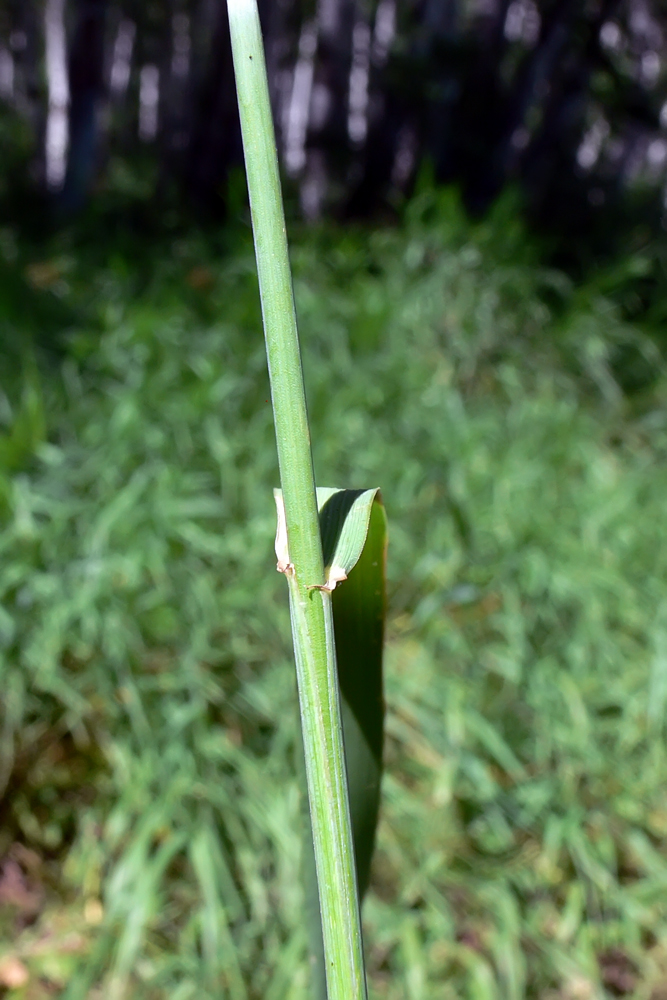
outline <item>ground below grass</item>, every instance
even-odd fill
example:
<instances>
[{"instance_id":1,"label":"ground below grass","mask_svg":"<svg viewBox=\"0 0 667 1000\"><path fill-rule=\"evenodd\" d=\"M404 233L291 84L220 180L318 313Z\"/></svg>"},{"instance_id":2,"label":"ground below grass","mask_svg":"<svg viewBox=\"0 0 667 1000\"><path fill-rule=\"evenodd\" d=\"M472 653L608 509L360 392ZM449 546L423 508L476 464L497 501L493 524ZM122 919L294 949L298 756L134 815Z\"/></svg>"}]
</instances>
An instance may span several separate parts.
<instances>
[{"instance_id":1,"label":"ground below grass","mask_svg":"<svg viewBox=\"0 0 667 1000\"><path fill-rule=\"evenodd\" d=\"M473 227L450 200L423 198L398 230L354 233L327 229L294 236L293 259L318 483L382 489L390 522L386 753L382 811L372 881L364 909L371 996L384 1000L592 1000L605 997L667 999L667 518L667 393L659 353L595 283L576 289L563 275L542 269L515 219L501 214ZM37 350L36 361L3 375L0 452L0 741L0 990L8 999L304 1000L308 995L300 874L299 803L293 765L296 707L284 583L274 569L272 492L277 472L252 254L247 230L214 244L197 235L141 249L90 252L66 234L38 256L4 234L4 258L41 302L58 301L67 331L65 353ZM7 342L20 331L21 310L3 319ZM633 396L622 391L628 365L635 371Z\"/></svg>"}]
</instances>

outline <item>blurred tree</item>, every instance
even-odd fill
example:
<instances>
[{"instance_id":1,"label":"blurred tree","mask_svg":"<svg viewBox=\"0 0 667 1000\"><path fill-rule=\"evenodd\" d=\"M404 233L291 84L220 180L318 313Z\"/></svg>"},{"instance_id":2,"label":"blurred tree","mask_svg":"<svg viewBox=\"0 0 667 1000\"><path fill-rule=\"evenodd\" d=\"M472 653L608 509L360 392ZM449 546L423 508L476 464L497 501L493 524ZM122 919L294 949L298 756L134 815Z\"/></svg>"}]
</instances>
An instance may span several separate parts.
<instances>
[{"instance_id":1,"label":"blurred tree","mask_svg":"<svg viewBox=\"0 0 667 1000\"><path fill-rule=\"evenodd\" d=\"M269 0L261 4L278 141L285 168L296 184L304 213L311 218L331 210L354 216L369 214L410 191L422 161L431 160L437 181L460 183L469 207L482 212L508 183L520 183L536 216L552 223L599 217L633 191L649 191L661 199L667 164L667 73L667 9L657 0ZM207 211L222 205L229 170L240 163L240 142L234 97L225 0L6 0L0 11L0 92L5 114L28 121L35 137L35 166L43 164L48 94L40 84L49 9L58 7L66 35L69 94L67 168L55 201L68 212L80 207L105 161L131 165L152 158L163 190L179 191Z\"/></svg>"},{"instance_id":2,"label":"blurred tree","mask_svg":"<svg viewBox=\"0 0 667 1000\"><path fill-rule=\"evenodd\" d=\"M107 0L77 0L69 59L69 147L66 174L61 196L62 207L67 211L72 211L83 204L94 176L98 149L99 122L105 90L104 64L105 60L105 35L107 8Z\"/></svg>"}]
</instances>

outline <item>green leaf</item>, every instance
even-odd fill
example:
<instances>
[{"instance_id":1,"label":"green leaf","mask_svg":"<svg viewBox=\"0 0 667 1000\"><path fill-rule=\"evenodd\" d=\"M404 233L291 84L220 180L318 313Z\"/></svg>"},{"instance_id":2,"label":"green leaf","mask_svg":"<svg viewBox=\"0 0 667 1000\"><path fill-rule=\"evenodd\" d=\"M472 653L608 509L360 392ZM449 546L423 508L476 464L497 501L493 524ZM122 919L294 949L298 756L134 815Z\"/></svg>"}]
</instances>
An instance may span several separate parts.
<instances>
[{"instance_id":1,"label":"green leaf","mask_svg":"<svg viewBox=\"0 0 667 1000\"><path fill-rule=\"evenodd\" d=\"M358 890L361 896L367 888L379 811L384 717L382 662L385 610L385 573L387 538L386 516L379 489L353 490L318 488L317 495L327 589L332 590L336 659L341 698L345 753ZM315 998L326 998L324 963L314 858L305 786L303 751L301 747L298 754L304 789L303 810L305 831L304 864L307 915ZM276 546L279 568L284 571L289 562L280 490L275 492L278 515Z\"/></svg>"}]
</instances>

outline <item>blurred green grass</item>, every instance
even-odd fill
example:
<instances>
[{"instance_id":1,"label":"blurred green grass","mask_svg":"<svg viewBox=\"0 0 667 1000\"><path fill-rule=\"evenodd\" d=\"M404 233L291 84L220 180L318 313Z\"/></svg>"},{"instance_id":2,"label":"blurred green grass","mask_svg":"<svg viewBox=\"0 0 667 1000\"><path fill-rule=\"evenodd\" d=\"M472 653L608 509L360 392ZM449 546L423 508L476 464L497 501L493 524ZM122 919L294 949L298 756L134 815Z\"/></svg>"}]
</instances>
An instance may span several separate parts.
<instances>
[{"instance_id":1,"label":"blurred green grass","mask_svg":"<svg viewBox=\"0 0 667 1000\"><path fill-rule=\"evenodd\" d=\"M575 288L563 274L545 269L507 202L483 223L468 223L451 193L417 197L399 229L368 232L329 228L295 234L293 260L318 482L383 489L390 524L386 769L380 830L365 918L371 994L381 1000L584 1000L622 995L662 1000L667 996L667 627L666 380L654 338L625 316L602 279ZM299 803L293 763L296 709L286 594L274 567L272 489L278 479L251 241L243 227L221 249L197 234L154 246L142 282L118 251L100 260L60 238L45 261L28 261L27 280L54 289L71 318L61 360L28 362L2 395L0 579L0 782L0 978L11 1000L46 998L304 1000L308 996L299 866Z\"/></svg>"}]
</instances>

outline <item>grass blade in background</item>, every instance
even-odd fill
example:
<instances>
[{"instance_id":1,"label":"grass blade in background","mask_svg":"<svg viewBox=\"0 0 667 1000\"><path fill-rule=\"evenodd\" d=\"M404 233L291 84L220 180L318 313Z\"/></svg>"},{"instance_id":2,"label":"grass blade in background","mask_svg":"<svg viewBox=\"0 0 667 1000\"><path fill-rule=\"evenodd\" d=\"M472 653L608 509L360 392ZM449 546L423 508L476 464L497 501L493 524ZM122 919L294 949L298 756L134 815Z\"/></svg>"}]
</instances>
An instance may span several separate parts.
<instances>
[{"instance_id":1,"label":"grass blade in background","mask_svg":"<svg viewBox=\"0 0 667 1000\"><path fill-rule=\"evenodd\" d=\"M333 589L333 610L337 666L340 691L346 765L358 888L360 899L367 888L379 810L384 714L382 667L385 609L385 575L387 534L386 517L379 490L342 490L318 487L317 496L327 585ZM306 910L315 998L326 998L324 958L310 817L304 809L304 877L306 893ZM289 555L285 547L284 512L281 492L275 490L278 519L276 548L279 564L289 563ZM298 752L303 773L303 746Z\"/></svg>"}]
</instances>

